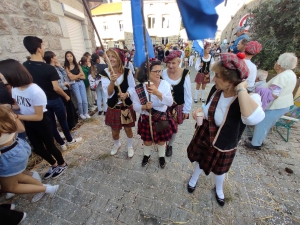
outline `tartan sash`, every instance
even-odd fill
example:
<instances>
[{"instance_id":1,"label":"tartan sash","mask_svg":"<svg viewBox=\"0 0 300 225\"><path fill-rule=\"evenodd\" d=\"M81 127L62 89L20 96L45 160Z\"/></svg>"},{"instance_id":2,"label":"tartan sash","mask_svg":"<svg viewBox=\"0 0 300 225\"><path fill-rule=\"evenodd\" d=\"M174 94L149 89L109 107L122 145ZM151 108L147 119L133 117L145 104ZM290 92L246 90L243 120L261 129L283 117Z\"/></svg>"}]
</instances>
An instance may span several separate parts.
<instances>
[{"instance_id":1,"label":"tartan sash","mask_svg":"<svg viewBox=\"0 0 300 225\"><path fill-rule=\"evenodd\" d=\"M208 127L210 136L209 138L210 144L212 144L218 131L218 128L215 123L214 116L218 102L220 98L220 96L222 92L221 90L217 90L213 95L211 98L212 98L212 101L208 110L208 119L209 125ZM209 102L208 100L207 102Z\"/></svg>"},{"instance_id":2,"label":"tartan sash","mask_svg":"<svg viewBox=\"0 0 300 225\"><path fill-rule=\"evenodd\" d=\"M141 105L144 105L148 102L145 90L143 86L143 84L138 84L135 88L137 94L139 98ZM160 120L166 120L168 119L167 114L166 112L162 112L154 109L153 107L151 110L151 113L153 120L157 121Z\"/></svg>"}]
</instances>

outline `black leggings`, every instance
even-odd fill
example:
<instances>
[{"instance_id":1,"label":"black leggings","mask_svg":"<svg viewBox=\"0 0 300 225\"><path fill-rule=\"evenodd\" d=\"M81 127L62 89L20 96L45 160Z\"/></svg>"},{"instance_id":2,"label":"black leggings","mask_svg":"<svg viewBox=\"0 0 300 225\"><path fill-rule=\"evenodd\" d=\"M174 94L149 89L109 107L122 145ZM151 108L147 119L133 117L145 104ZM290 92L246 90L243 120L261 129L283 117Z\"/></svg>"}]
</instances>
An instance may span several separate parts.
<instances>
[{"instance_id":1,"label":"black leggings","mask_svg":"<svg viewBox=\"0 0 300 225\"><path fill-rule=\"evenodd\" d=\"M24 121L27 136L32 145L34 149L34 152L40 156L44 159L50 164L52 165L56 163L57 160L58 165L60 165L64 164L64 160L62 155L59 149L55 146L54 141L51 122L49 118L45 115L47 114L45 112L41 121Z\"/></svg>"}]
</instances>

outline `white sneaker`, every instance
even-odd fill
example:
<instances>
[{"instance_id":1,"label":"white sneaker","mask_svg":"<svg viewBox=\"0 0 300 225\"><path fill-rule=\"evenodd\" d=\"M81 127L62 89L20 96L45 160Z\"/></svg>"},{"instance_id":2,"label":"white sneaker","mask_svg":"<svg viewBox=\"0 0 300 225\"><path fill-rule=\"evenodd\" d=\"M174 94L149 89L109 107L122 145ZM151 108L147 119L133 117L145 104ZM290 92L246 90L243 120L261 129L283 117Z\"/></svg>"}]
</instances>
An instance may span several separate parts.
<instances>
[{"instance_id":1,"label":"white sneaker","mask_svg":"<svg viewBox=\"0 0 300 225\"><path fill-rule=\"evenodd\" d=\"M85 120L87 118L82 114L79 115L82 120Z\"/></svg>"},{"instance_id":2,"label":"white sneaker","mask_svg":"<svg viewBox=\"0 0 300 225\"><path fill-rule=\"evenodd\" d=\"M85 114L84 116L88 119L89 118L91 118L89 114Z\"/></svg>"},{"instance_id":3,"label":"white sneaker","mask_svg":"<svg viewBox=\"0 0 300 225\"><path fill-rule=\"evenodd\" d=\"M134 153L133 147L129 147L128 150L128 156L129 158L133 157Z\"/></svg>"},{"instance_id":4,"label":"white sneaker","mask_svg":"<svg viewBox=\"0 0 300 225\"><path fill-rule=\"evenodd\" d=\"M23 212L23 216L21 221L18 223L20 224L25 220L27 215L26 212Z\"/></svg>"},{"instance_id":5,"label":"white sneaker","mask_svg":"<svg viewBox=\"0 0 300 225\"><path fill-rule=\"evenodd\" d=\"M64 145L61 145L61 149L64 151L68 150L67 149L67 148L66 144L62 144Z\"/></svg>"},{"instance_id":6,"label":"white sneaker","mask_svg":"<svg viewBox=\"0 0 300 225\"><path fill-rule=\"evenodd\" d=\"M121 147L121 143L119 143L119 146L115 146L114 144L112 151L111 149L111 155L115 155L120 147Z\"/></svg>"},{"instance_id":7,"label":"white sneaker","mask_svg":"<svg viewBox=\"0 0 300 225\"><path fill-rule=\"evenodd\" d=\"M13 193L6 193L6 200L10 199L16 195Z\"/></svg>"},{"instance_id":8,"label":"white sneaker","mask_svg":"<svg viewBox=\"0 0 300 225\"><path fill-rule=\"evenodd\" d=\"M43 192L35 194L31 201L33 203L34 203L40 200L45 194L45 192Z\"/></svg>"},{"instance_id":9,"label":"white sneaker","mask_svg":"<svg viewBox=\"0 0 300 225\"><path fill-rule=\"evenodd\" d=\"M74 139L70 142L67 142L67 145L69 145L83 141L82 140L82 138L80 137L76 138L72 138Z\"/></svg>"},{"instance_id":10,"label":"white sneaker","mask_svg":"<svg viewBox=\"0 0 300 225\"><path fill-rule=\"evenodd\" d=\"M32 177L38 181L41 182L41 178L37 171L33 171Z\"/></svg>"}]
</instances>

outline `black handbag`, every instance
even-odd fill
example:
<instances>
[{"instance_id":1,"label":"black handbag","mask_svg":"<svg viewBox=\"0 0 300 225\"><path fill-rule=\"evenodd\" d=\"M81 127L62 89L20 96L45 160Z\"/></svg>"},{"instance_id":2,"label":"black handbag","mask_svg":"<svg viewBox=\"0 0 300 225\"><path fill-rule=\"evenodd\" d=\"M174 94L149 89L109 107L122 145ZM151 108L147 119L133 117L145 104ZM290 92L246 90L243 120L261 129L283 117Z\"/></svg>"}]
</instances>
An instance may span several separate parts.
<instances>
[{"instance_id":1,"label":"black handbag","mask_svg":"<svg viewBox=\"0 0 300 225\"><path fill-rule=\"evenodd\" d=\"M169 121L167 120L164 121L154 122L154 126L157 133L158 131L158 133L163 131L169 127Z\"/></svg>"}]
</instances>

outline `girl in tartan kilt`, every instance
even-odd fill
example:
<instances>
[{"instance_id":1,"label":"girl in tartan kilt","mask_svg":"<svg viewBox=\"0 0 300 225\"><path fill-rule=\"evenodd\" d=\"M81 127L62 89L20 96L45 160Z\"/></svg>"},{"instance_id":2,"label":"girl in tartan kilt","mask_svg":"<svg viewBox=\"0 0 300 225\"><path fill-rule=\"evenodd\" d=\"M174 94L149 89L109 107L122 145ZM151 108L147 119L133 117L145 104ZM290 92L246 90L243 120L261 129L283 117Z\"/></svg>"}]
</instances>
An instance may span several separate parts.
<instances>
[{"instance_id":1,"label":"girl in tartan kilt","mask_svg":"<svg viewBox=\"0 0 300 225\"><path fill-rule=\"evenodd\" d=\"M211 172L215 174L216 192L216 200L222 207L225 203L223 189L223 182L226 174L230 168L237 150L237 145L240 140L246 125L254 125L262 121L265 115L261 105L261 100L259 94L248 94L247 89L247 83L245 80L249 74L249 70L243 59L240 59L236 54L224 53L220 55L221 60L212 66L213 71L216 73L214 79L215 85L211 90L205 106L193 112L193 118L196 119L197 112L203 112L204 116L203 125L197 127L194 136L187 149L188 158L195 166L194 172L187 186L188 192L192 193L195 189L198 178L202 170L207 175Z\"/></svg>"},{"instance_id":2,"label":"girl in tartan kilt","mask_svg":"<svg viewBox=\"0 0 300 225\"><path fill-rule=\"evenodd\" d=\"M135 92L131 96L133 103L134 110L141 114L138 123L138 133L143 141L144 147L144 156L142 162L142 166L147 166L150 156L153 142L156 144L158 150L160 167L164 168L166 164L165 159L165 147L166 141L169 141L172 137L173 133L177 133L177 127L172 117L168 111L167 108L173 104L173 100L169 83L160 79L161 71L161 62L155 59L150 59L150 80L152 83L149 87L147 83L145 83L147 80L147 62L143 63L137 73L137 78L140 84L135 87ZM156 130L155 124L162 121L168 121L166 128L160 131ZM150 132L149 115L150 110L151 109L152 121L153 141ZM151 94L151 103L149 100L149 94Z\"/></svg>"},{"instance_id":3,"label":"girl in tartan kilt","mask_svg":"<svg viewBox=\"0 0 300 225\"><path fill-rule=\"evenodd\" d=\"M130 158L133 156L134 152L132 145L133 139L133 134L132 129L135 125L136 115L133 109L132 104L130 97L134 91L135 83L134 78L130 70L123 67L124 63L124 56L122 50L117 48L113 49L109 49L106 53L115 74L112 74L112 71L110 69L106 68L102 74L102 86L104 93L108 96L107 104L108 106L105 118L105 124L111 127L112 135L114 141L114 145L111 151L111 155L115 155L121 146L120 140L120 131L123 126L127 136L127 140L128 156ZM127 107L129 110L133 119L133 122L125 125L121 123L121 111L124 107ZM121 89L121 94L115 84L118 83ZM126 106L122 104L125 102Z\"/></svg>"},{"instance_id":4,"label":"girl in tartan kilt","mask_svg":"<svg viewBox=\"0 0 300 225\"><path fill-rule=\"evenodd\" d=\"M169 83L172 87L173 105L170 107L168 109L173 116L175 121L177 125L183 123L183 120L189 118L189 114L192 106L192 101L191 86L190 77L189 75L190 71L186 69L179 68L181 51L175 50L165 57L164 61L167 65L167 69L163 70L162 74L162 78ZM174 133L171 139L168 143L166 147L166 156L168 157L172 155L172 146L176 138L176 133Z\"/></svg>"}]
</instances>

